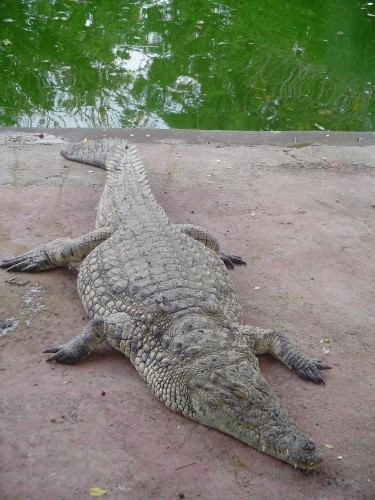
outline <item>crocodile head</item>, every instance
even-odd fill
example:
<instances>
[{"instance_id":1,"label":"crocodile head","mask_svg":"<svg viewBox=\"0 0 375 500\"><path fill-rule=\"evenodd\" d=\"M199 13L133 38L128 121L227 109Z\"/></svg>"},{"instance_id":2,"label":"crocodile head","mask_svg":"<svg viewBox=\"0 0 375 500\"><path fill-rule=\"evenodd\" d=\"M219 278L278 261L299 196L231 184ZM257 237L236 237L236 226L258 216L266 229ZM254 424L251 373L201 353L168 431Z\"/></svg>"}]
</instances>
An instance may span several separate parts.
<instances>
[{"instance_id":1,"label":"crocodile head","mask_svg":"<svg viewBox=\"0 0 375 500\"><path fill-rule=\"evenodd\" d=\"M230 351L223 352L220 356L212 355L211 360L206 358L203 365L195 368L196 376L191 381L191 401L197 420L201 423L219 430L232 436L261 451L287 462L296 468L307 471L320 465L323 460L323 455L321 450L314 441L303 433L282 407L268 384L260 373L256 356Z\"/></svg>"}]
</instances>

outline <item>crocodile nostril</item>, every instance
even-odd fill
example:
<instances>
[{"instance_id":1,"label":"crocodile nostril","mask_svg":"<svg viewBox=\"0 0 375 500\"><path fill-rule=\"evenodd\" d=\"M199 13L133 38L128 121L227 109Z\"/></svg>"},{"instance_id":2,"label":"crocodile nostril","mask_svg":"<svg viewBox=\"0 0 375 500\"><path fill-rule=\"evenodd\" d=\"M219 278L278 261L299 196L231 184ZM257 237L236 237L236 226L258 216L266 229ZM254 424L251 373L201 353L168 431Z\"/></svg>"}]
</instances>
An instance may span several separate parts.
<instances>
[{"instance_id":1,"label":"crocodile nostril","mask_svg":"<svg viewBox=\"0 0 375 500\"><path fill-rule=\"evenodd\" d=\"M309 440L305 442L305 443L302 447L302 449L306 450L311 451L316 449L316 444L311 440Z\"/></svg>"}]
</instances>

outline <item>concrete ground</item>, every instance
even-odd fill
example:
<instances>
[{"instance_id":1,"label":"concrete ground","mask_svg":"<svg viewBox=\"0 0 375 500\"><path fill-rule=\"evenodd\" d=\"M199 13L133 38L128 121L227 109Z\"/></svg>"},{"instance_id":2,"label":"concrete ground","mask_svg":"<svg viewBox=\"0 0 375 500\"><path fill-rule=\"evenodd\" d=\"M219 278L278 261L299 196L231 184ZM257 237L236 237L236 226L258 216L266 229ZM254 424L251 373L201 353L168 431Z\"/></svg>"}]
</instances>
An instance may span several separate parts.
<instances>
[{"instance_id":1,"label":"concrete ground","mask_svg":"<svg viewBox=\"0 0 375 500\"><path fill-rule=\"evenodd\" d=\"M1 129L0 134L0 259L11 257L52 239L79 235L94 227L95 211L106 177L102 170L65 161L58 153L68 142L106 135L130 136L144 162L155 195L174 222L192 222L208 228L218 236L224 249L243 256L249 265L231 272L248 323L269 328L283 327L301 350L328 361L333 369L324 373L325 387L304 382L267 355L260 359L261 369L286 408L306 432L325 448L325 462L319 470L306 474L218 432L177 416L157 401L123 355L104 345L78 366L46 364L43 349L63 343L76 335L88 323L76 291L76 267L23 276L9 282L15 276L0 269L1 385L1 457L0 497L6 499L77 499L89 497L88 488L101 487L109 499L198 499L326 499L375 498L375 333L374 322L375 300L375 134L291 133L269 133L133 130L33 130Z\"/></svg>"}]
</instances>

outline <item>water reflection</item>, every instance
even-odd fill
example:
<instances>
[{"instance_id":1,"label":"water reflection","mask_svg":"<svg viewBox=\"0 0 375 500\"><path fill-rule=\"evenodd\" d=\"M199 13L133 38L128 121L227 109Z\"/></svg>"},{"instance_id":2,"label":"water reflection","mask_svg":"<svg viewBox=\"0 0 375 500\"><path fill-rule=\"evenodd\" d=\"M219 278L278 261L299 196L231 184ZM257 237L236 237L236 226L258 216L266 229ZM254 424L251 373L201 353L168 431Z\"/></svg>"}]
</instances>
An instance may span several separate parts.
<instances>
[{"instance_id":1,"label":"water reflection","mask_svg":"<svg viewBox=\"0 0 375 500\"><path fill-rule=\"evenodd\" d=\"M374 130L375 48L375 9L373 3L344 3L337 0L317 0L313 6L299 0L286 4L273 0L255 1L165 0L123 2L111 0L92 1L2 0L0 7L0 69L2 76L2 92L0 98L0 124L30 126L162 127L255 130L300 130L318 129L343 130Z\"/></svg>"}]
</instances>

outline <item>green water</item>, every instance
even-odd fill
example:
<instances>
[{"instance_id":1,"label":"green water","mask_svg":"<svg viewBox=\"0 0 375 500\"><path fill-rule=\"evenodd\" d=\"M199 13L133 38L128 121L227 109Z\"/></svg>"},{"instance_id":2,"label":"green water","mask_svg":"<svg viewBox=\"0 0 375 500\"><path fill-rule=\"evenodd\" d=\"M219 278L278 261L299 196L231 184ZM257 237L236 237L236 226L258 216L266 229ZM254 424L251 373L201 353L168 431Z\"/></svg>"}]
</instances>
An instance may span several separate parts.
<instances>
[{"instance_id":1,"label":"green water","mask_svg":"<svg viewBox=\"0 0 375 500\"><path fill-rule=\"evenodd\" d=\"M103 127L137 127L260 130L375 130L375 2L344 0L291 0L287 2L276 0L228 0L224 1L192 0L117 1L102 0L0 0L0 126Z\"/></svg>"}]
</instances>

